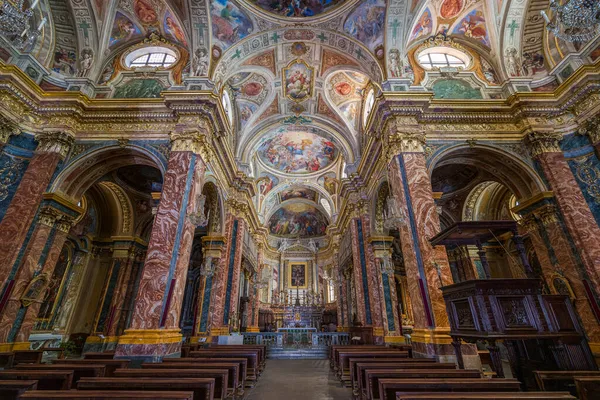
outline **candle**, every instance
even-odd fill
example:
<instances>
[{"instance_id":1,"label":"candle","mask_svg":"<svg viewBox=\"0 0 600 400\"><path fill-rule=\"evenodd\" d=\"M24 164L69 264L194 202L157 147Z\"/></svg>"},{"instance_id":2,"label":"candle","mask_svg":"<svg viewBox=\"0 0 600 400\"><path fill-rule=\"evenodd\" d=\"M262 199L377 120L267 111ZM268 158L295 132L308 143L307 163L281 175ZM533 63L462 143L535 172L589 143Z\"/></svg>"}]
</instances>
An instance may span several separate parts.
<instances>
[{"instance_id":1,"label":"candle","mask_svg":"<svg viewBox=\"0 0 600 400\"><path fill-rule=\"evenodd\" d=\"M546 23L550 24L551 22L545 11L542 11L540 12L542 16L546 22Z\"/></svg>"},{"instance_id":2,"label":"candle","mask_svg":"<svg viewBox=\"0 0 600 400\"><path fill-rule=\"evenodd\" d=\"M40 23L37 30L40 31L41 31L46 22L47 22L47 18L45 16L40 22Z\"/></svg>"},{"instance_id":3,"label":"candle","mask_svg":"<svg viewBox=\"0 0 600 400\"><path fill-rule=\"evenodd\" d=\"M39 2L39 0L34 0L34 2L31 7L31 9L34 9L37 5Z\"/></svg>"}]
</instances>

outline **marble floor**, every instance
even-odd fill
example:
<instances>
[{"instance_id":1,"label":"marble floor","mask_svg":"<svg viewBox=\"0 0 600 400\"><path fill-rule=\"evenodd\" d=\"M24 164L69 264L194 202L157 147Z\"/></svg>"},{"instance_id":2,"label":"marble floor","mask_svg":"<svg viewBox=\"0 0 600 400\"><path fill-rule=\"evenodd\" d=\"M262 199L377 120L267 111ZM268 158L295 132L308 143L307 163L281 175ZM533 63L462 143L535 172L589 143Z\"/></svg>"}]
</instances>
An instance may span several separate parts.
<instances>
[{"instance_id":1,"label":"marble floor","mask_svg":"<svg viewBox=\"0 0 600 400\"><path fill-rule=\"evenodd\" d=\"M348 400L352 398L350 389L342 387L339 380L329 370L329 360L267 360L266 366L256 386L248 390L244 400Z\"/></svg>"}]
</instances>

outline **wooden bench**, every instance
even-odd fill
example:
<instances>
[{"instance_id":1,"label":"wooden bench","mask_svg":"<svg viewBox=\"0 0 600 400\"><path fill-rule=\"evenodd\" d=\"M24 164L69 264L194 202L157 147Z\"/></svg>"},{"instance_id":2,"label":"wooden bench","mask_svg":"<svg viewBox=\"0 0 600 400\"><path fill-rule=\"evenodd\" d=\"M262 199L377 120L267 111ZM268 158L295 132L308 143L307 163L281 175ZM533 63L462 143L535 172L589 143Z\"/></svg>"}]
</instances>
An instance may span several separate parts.
<instances>
[{"instance_id":1,"label":"wooden bench","mask_svg":"<svg viewBox=\"0 0 600 400\"><path fill-rule=\"evenodd\" d=\"M22 394L29 390L36 390L38 382L34 380L0 380L0 399L5 400L15 400L19 399Z\"/></svg>"},{"instance_id":2,"label":"wooden bench","mask_svg":"<svg viewBox=\"0 0 600 400\"><path fill-rule=\"evenodd\" d=\"M112 377L116 369L125 368L130 364L130 359L65 359L58 359L53 361L53 364L61 364L84 365L89 365L93 364L105 366L105 377Z\"/></svg>"},{"instance_id":3,"label":"wooden bench","mask_svg":"<svg viewBox=\"0 0 600 400\"><path fill-rule=\"evenodd\" d=\"M408 353L404 351L365 351L366 352L352 350L348 351L340 351L338 354L338 370L337 370L339 378L343 381L351 381L350 373L349 358L356 358L377 359L382 358L408 358Z\"/></svg>"},{"instance_id":4,"label":"wooden bench","mask_svg":"<svg viewBox=\"0 0 600 400\"><path fill-rule=\"evenodd\" d=\"M255 349L259 350L259 366L262 371L266 363L266 354L267 350L266 345L214 345L207 348L209 350L216 349L214 350L228 349L232 350L245 349Z\"/></svg>"},{"instance_id":5,"label":"wooden bench","mask_svg":"<svg viewBox=\"0 0 600 400\"><path fill-rule=\"evenodd\" d=\"M216 351L210 350L199 350L190 352L191 358L247 358L246 385L248 387L254 387L257 379L258 367L258 350L220 350Z\"/></svg>"},{"instance_id":6,"label":"wooden bench","mask_svg":"<svg viewBox=\"0 0 600 400\"><path fill-rule=\"evenodd\" d=\"M340 370L350 367L349 366L344 359L348 358L350 354L360 354L371 355L376 356L382 354L395 354L397 358L408 358L408 352L404 351L396 350L391 350L385 347L378 347L380 348L368 349L367 350L361 349L339 349L335 351L334 360L334 369L340 376ZM387 357L393 357L392 355Z\"/></svg>"},{"instance_id":7,"label":"wooden bench","mask_svg":"<svg viewBox=\"0 0 600 400\"><path fill-rule=\"evenodd\" d=\"M43 354L43 350L14 350L14 364L26 363L30 363L35 364L41 363Z\"/></svg>"},{"instance_id":8,"label":"wooden bench","mask_svg":"<svg viewBox=\"0 0 600 400\"><path fill-rule=\"evenodd\" d=\"M28 391L21 396L21 399L38 400L64 400L68 399L89 400L161 400L193 400L194 393L190 391L82 391L72 390L70 391Z\"/></svg>"},{"instance_id":9,"label":"wooden bench","mask_svg":"<svg viewBox=\"0 0 600 400\"><path fill-rule=\"evenodd\" d=\"M435 359L420 359L398 358L377 358L373 359L355 358L350 358L349 361L351 382L353 388L358 387L358 380L359 376L357 366L359 364L367 365L366 364L391 365L391 368L400 368L400 366L409 365L416 365L416 368L429 368L429 367L437 369L455 369L455 365L452 363L437 363Z\"/></svg>"},{"instance_id":10,"label":"wooden bench","mask_svg":"<svg viewBox=\"0 0 600 400\"><path fill-rule=\"evenodd\" d=\"M199 368L215 364L222 366L224 364L235 364L238 368L238 376L237 393L240 397L243 395L245 386L247 366L247 359L243 358L239 359L235 358L202 358L180 359L173 358L168 360L170 362L164 361L161 363L144 363L141 365L142 369L155 368L183 368L188 369ZM186 362L181 360L191 360Z\"/></svg>"},{"instance_id":11,"label":"wooden bench","mask_svg":"<svg viewBox=\"0 0 600 400\"><path fill-rule=\"evenodd\" d=\"M236 386L233 386L231 392L229 389L229 369L223 369L206 368L199 364L196 369L173 369L169 368L157 369L120 369L115 373L115 377L120 378L172 378L215 378L214 399L226 399L234 394L233 390Z\"/></svg>"},{"instance_id":12,"label":"wooden bench","mask_svg":"<svg viewBox=\"0 0 600 400\"><path fill-rule=\"evenodd\" d=\"M550 400L554 399L565 400L577 400L572 396L567 392L521 392L517 393L511 392L507 393L499 392L422 392L407 392L409 393L397 392L394 400L483 400L501 400L505 399L516 400Z\"/></svg>"},{"instance_id":13,"label":"wooden bench","mask_svg":"<svg viewBox=\"0 0 600 400\"><path fill-rule=\"evenodd\" d=\"M368 384L366 377L365 371L369 369L380 369L378 370L387 369L425 369L435 371L439 370L450 371L456 370L456 367L454 363L420 363L413 359L409 360L413 362L399 363L386 363L378 362L378 358L373 360L367 360L372 362L360 362L355 364L356 366L355 386L353 386L354 392L357 396L367 388ZM362 361L367 361L363 359L358 359Z\"/></svg>"},{"instance_id":14,"label":"wooden bench","mask_svg":"<svg viewBox=\"0 0 600 400\"><path fill-rule=\"evenodd\" d=\"M365 371L365 379L367 384L360 393L362 399L373 400L380 398L379 389L379 380L385 378L412 379L450 379L481 378L481 374L479 370L439 370L417 369L375 369L367 368Z\"/></svg>"},{"instance_id":15,"label":"wooden bench","mask_svg":"<svg viewBox=\"0 0 600 400\"><path fill-rule=\"evenodd\" d=\"M329 347L329 351L330 367L336 371L336 366L337 352L340 350L351 350L355 349L359 350L380 349L389 349L385 346L381 345L331 345Z\"/></svg>"},{"instance_id":16,"label":"wooden bench","mask_svg":"<svg viewBox=\"0 0 600 400\"><path fill-rule=\"evenodd\" d=\"M405 379L385 378L379 380L379 387L380 399L385 400L396 400L396 392L433 392L437 391L450 392L518 392L520 389L520 382L515 379L496 378L496 379L429 379Z\"/></svg>"},{"instance_id":17,"label":"wooden bench","mask_svg":"<svg viewBox=\"0 0 600 400\"><path fill-rule=\"evenodd\" d=\"M73 371L73 383L76 383L80 379L86 377L104 377L106 366L99 364L49 364L19 364L14 367L18 370L36 370L45 371L68 370Z\"/></svg>"},{"instance_id":18,"label":"wooden bench","mask_svg":"<svg viewBox=\"0 0 600 400\"><path fill-rule=\"evenodd\" d=\"M600 380L600 371L534 371L535 378L540 391L569 391L573 396L577 394L575 383L575 378L594 377Z\"/></svg>"},{"instance_id":19,"label":"wooden bench","mask_svg":"<svg viewBox=\"0 0 600 400\"><path fill-rule=\"evenodd\" d=\"M600 379L596 377L576 377L575 379L575 383L577 390L579 400L595 400L600 399Z\"/></svg>"},{"instance_id":20,"label":"wooden bench","mask_svg":"<svg viewBox=\"0 0 600 400\"><path fill-rule=\"evenodd\" d=\"M38 381L37 390L70 390L72 386L74 372L67 370L56 371L50 370L9 370L0 372L0 380L34 380Z\"/></svg>"},{"instance_id":21,"label":"wooden bench","mask_svg":"<svg viewBox=\"0 0 600 400\"><path fill-rule=\"evenodd\" d=\"M149 390L156 391L161 390L188 391L192 391L194 395L193 400L214 400L215 378L183 378L174 380L170 379L144 378L82 378L77 384L77 389L81 391L86 390L138 390L142 391Z\"/></svg>"},{"instance_id":22,"label":"wooden bench","mask_svg":"<svg viewBox=\"0 0 600 400\"><path fill-rule=\"evenodd\" d=\"M14 352L0 352L0 368L10 368L13 366L14 362Z\"/></svg>"},{"instance_id":23,"label":"wooden bench","mask_svg":"<svg viewBox=\"0 0 600 400\"><path fill-rule=\"evenodd\" d=\"M115 355L115 352L86 352L88 353L84 353L84 359L113 359Z\"/></svg>"}]
</instances>

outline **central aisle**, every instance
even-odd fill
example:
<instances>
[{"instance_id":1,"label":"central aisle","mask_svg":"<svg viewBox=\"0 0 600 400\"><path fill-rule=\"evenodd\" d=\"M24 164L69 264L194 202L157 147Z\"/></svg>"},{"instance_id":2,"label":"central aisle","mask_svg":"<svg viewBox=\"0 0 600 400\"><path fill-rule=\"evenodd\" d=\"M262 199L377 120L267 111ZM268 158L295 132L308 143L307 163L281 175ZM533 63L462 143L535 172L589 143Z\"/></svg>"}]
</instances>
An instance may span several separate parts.
<instances>
[{"instance_id":1,"label":"central aisle","mask_svg":"<svg viewBox=\"0 0 600 400\"><path fill-rule=\"evenodd\" d=\"M267 360L267 365L256 386L252 389L247 390L246 400L347 400L351 399L351 389L342 387L340 382L330 371L329 360Z\"/></svg>"}]
</instances>

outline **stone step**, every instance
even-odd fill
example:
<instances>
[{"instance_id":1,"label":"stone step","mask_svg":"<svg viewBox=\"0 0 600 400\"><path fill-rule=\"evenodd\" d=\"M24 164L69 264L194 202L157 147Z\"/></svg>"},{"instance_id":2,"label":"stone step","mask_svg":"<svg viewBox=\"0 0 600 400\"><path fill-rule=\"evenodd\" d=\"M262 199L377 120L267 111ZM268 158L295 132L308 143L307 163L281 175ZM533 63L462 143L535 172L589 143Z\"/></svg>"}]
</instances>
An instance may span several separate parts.
<instances>
[{"instance_id":1,"label":"stone step","mask_svg":"<svg viewBox=\"0 0 600 400\"><path fill-rule=\"evenodd\" d=\"M325 346L325 348L300 348L296 349L292 348L271 348L267 350L267 358L270 359L328 359L328 350Z\"/></svg>"}]
</instances>

